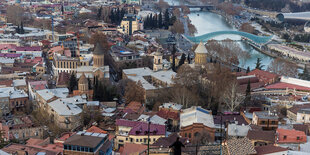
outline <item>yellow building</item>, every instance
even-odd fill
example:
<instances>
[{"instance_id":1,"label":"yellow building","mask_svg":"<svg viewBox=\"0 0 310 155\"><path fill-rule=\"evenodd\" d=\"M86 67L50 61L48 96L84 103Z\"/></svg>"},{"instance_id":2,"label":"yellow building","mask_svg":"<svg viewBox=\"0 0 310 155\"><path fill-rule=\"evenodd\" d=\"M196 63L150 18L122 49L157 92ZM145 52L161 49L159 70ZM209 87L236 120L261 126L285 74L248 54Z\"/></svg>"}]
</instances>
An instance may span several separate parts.
<instances>
[{"instance_id":1,"label":"yellow building","mask_svg":"<svg viewBox=\"0 0 310 155\"><path fill-rule=\"evenodd\" d=\"M142 22L141 22L137 19L136 15L132 14L126 14L121 22L121 24L119 28L118 29L119 32L130 35L133 34L134 31L141 30L142 28Z\"/></svg>"},{"instance_id":2,"label":"yellow building","mask_svg":"<svg viewBox=\"0 0 310 155\"><path fill-rule=\"evenodd\" d=\"M198 65L203 65L207 63L207 56L208 52L205 46L201 41L195 50L195 64Z\"/></svg>"},{"instance_id":3,"label":"yellow building","mask_svg":"<svg viewBox=\"0 0 310 155\"><path fill-rule=\"evenodd\" d=\"M148 127L148 123L144 122L132 121L120 119L116 121L116 129L115 136L116 134L115 143L115 149L118 149L126 143L143 144L148 144L148 131L150 131L149 138L149 143L152 144L162 137L165 137L165 125L151 124Z\"/></svg>"}]
</instances>

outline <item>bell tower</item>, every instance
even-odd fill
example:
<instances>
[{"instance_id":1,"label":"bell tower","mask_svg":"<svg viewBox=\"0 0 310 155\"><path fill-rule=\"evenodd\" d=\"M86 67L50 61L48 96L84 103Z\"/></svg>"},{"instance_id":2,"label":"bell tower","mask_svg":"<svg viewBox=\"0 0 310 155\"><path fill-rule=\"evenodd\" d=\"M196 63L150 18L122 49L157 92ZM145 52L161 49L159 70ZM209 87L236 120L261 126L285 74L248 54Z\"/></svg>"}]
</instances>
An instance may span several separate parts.
<instances>
[{"instance_id":1,"label":"bell tower","mask_svg":"<svg viewBox=\"0 0 310 155\"><path fill-rule=\"evenodd\" d=\"M163 54L158 50L157 50L154 55L153 64L153 71L158 71L163 69Z\"/></svg>"}]
</instances>

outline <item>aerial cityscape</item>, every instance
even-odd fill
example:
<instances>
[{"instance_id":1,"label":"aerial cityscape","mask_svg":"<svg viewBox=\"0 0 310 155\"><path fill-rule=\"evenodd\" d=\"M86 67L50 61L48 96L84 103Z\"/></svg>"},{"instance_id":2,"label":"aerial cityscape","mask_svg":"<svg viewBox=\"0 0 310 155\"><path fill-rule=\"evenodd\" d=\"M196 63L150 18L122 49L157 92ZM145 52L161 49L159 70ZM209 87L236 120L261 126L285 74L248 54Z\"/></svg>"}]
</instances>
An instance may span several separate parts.
<instances>
[{"instance_id":1,"label":"aerial cityscape","mask_svg":"<svg viewBox=\"0 0 310 155\"><path fill-rule=\"evenodd\" d=\"M0 155L310 155L310 0L0 0Z\"/></svg>"}]
</instances>

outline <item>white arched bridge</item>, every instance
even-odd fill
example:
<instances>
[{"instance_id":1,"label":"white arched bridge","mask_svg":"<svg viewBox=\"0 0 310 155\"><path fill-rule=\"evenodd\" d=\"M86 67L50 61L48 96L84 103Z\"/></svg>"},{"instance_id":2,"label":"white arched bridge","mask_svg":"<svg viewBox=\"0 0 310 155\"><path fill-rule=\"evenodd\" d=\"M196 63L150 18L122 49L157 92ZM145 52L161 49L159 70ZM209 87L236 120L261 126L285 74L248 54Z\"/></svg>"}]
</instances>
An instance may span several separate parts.
<instances>
[{"instance_id":1,"label":"white arched bridge","mask_svg":"<svg viewBox=\"0 0 310 155\"><path fill-rule=\"evenodd\" d=\"M215 32L208 33L200 36L193 37L193 36L184 35L188 40L194 43L205 42L206 42L211 39L217 36L224 35L238 35L245 38L246 39L257 45L261 45L267 44L270 40L271 42L272 36L259 36L245 32L239 31L217 31Z\"/></svg>"}]
</instances>

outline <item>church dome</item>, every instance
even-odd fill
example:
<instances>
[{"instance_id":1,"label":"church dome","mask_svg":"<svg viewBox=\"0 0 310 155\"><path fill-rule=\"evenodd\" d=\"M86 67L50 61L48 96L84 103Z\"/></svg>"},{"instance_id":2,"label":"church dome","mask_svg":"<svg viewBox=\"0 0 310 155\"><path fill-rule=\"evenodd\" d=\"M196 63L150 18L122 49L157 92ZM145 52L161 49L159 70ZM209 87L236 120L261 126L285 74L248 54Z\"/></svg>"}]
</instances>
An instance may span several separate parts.
<instances>
[{"instance_id":1,"label":"church dome","mask_svg":"<svg viewBox=\"0 0 310 155\"><path fill-rule=\"evenodd\" d=\"M195 53L203 54L207 54L208 52L205 46L201 41L195 50Z\"/></svg>"},{"instance_id":2,"label":"church dome","mask_svg":"<svg viewBox=\"0 0 310 155\"><path fill-rule=\"evenodd\" d=\"M101 44L97 42L97 45L96 43L95 48L93 52L94 55L103 55L104 54L104 50Z\"/></svg>"}]
</instances>

